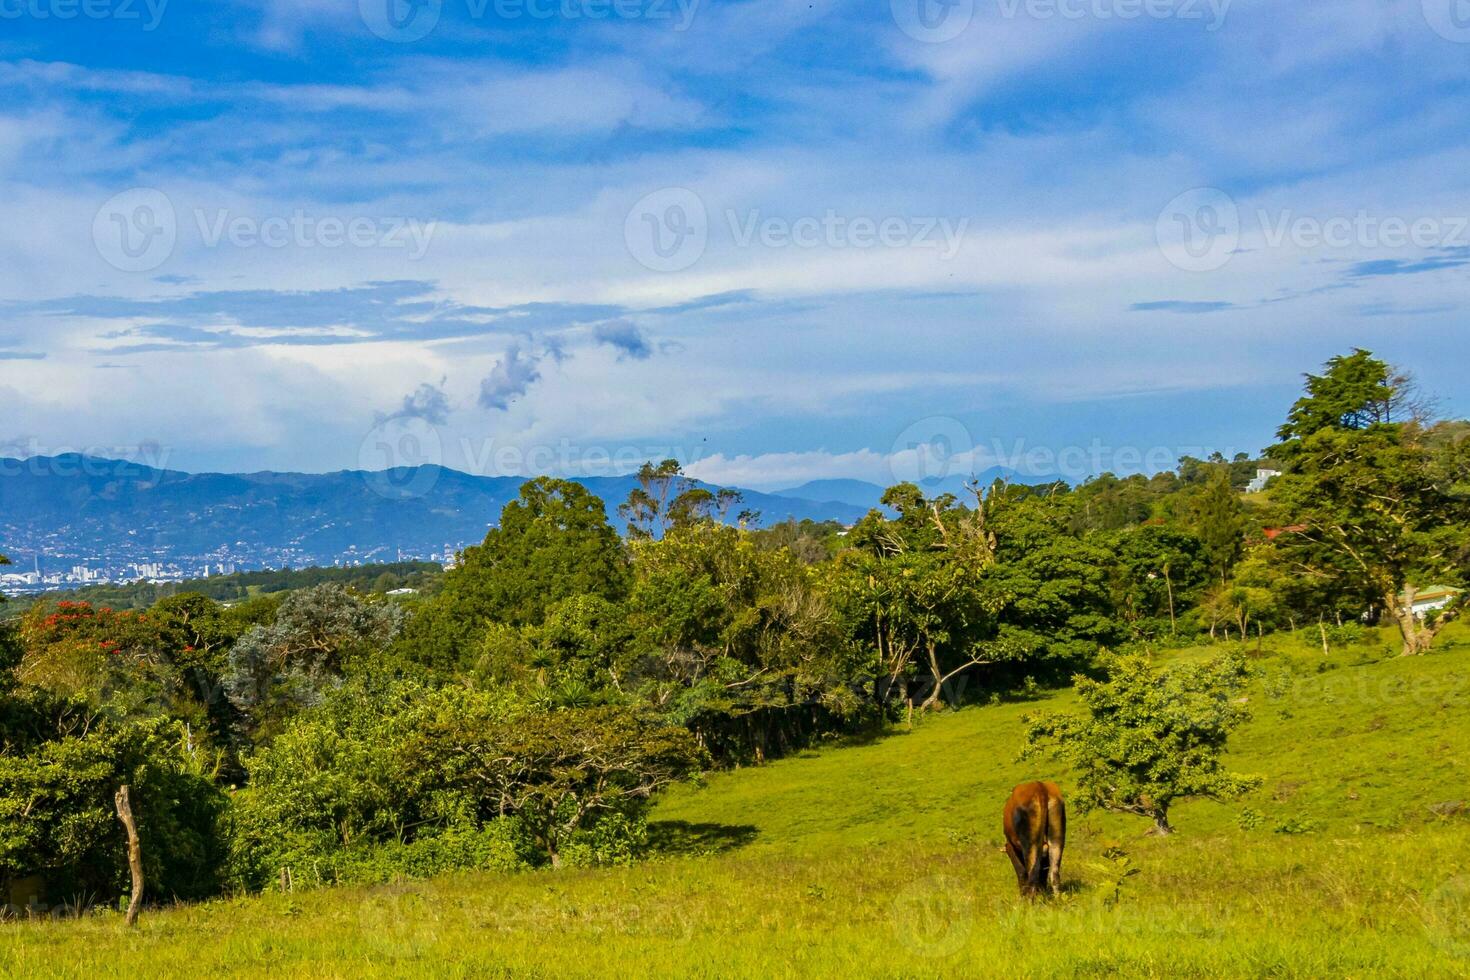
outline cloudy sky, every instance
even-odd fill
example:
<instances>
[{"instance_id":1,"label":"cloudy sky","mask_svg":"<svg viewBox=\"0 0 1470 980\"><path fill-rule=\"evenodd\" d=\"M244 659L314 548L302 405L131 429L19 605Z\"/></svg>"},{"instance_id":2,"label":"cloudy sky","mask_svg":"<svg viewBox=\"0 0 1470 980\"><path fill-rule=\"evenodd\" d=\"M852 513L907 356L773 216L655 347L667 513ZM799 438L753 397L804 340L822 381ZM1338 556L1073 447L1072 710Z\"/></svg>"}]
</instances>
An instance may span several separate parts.
<instances>
[{"instance_id":1,"label":"cloudy sky","mask_svg":"<svg viewBox=\"0 0 1470 980\"><path fill-rule=\"evenodd\" d=\"M604 473L674 454L708 480L772 489L823 476L889 481L937 465L969 470L1000 462L1031 472L1152 469L1181 452L1255 451L1269 442L1306 369L1357 345L1414 369L1450 412L1467 412L1466 280L1470 269L1470 22L1451 0L878 0L172 0L0 0L0 441L8 455L84 451L140 456L187 470L340 469L434 460L483 473Z\"/></svg>"}]
</instances>

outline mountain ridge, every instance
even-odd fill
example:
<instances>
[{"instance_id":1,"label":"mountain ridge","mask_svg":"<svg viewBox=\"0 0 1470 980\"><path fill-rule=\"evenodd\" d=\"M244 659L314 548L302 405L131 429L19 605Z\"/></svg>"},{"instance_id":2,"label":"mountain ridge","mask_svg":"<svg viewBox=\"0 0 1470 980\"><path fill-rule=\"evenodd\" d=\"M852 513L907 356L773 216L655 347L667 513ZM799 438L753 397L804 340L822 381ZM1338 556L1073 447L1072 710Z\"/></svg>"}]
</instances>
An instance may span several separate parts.
<instances>
[{"instance_id":1,"label":"mountain ridge","mask_svg":"<svg viewBox=\"0 0 1470 980\"><path fill-rule=\"evenodd\" d=\"M480 540L530 476L479 476L443 466L310 473L264 470L251 473L192 473L126 460L65 454L0 460L0 552L21 560L37 554L53 566L109 560L124 562L227 563L244 568L436 555ZM868 509L840 502L820 502L735 487L743 494L742 508L760 512L758 527L793 519L857 521ZM572 478L602 499L614 527L624 528L616 510L637 483L635 474ZM717 485L691 480L692 485L716 491Z\"/></svg>"}]
</instances>

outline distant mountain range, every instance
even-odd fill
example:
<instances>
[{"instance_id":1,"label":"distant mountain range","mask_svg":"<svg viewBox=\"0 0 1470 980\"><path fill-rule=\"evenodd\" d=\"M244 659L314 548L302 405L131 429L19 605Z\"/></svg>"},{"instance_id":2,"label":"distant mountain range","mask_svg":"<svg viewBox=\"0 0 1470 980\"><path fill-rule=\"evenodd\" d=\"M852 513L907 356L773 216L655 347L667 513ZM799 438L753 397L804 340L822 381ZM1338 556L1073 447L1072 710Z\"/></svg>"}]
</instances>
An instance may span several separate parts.
<instances>
[{"instance_id":1,"label":"distant mountain range","mask_svg":"<svg viewBox=\"0 0 1470 980\"><path fill-rule=\"evenodd\" d=\"M331 564L340 560L380 561L442 554L447 547L479 542L527 478L476 476L438 466L377 472L194 474L80 455L0 461L0 553L9 554L24 572L37 555L48 568L70 569L71 564L174 562L185 568L216 562L246 568ZM759 512L762 526L790 519L857 521L875 503L882 490L873 485L870 493L843 500L743 491L743 508ZM624 527L615 510L638 482L632 475L577 480L604 501L615 527Z\"/></svg>"},{"instance_id":2,"label":"distant mountain range","mask_svg":"<svg viewBox=\"0 0 1470 980\"><path fill-rule=\"evenodd\" d=\"M478 543L527 478L476 476L443 467L404 468L377 472L196 474L95 457L68 455L20 460L0 458L0 551L17 562L8 572L29 573L39 564L48 584L57 575L61 584L78 584L67 577L76 566L109 578L195 576L205 569L224 571L440 558L468 544ZM884 488L861 480L817 480L775 494L744 489L740 509L758 512L757 526L804 519L855 522L878 505ZM621 531L617 508L638 483L634 475L577 479L605 503L610 521ZM969 477L953 476L924 483L926 493L950 492L964 498ZM1017 475L997 468L977 475L981 483Z\"/></svg>"}]
</instances>

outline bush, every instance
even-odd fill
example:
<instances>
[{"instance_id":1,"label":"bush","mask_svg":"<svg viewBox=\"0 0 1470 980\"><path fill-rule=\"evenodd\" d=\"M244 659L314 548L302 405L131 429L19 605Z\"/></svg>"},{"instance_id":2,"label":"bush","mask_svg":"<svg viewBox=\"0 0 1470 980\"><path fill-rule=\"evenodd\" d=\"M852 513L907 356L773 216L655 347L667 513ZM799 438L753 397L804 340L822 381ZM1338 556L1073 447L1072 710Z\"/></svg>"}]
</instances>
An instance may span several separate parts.
<instances>
[{"instance_id":1,"label":"bush","mask_svg":"<svg viewBox=\"0 0 1470 980\"><path fill-rule=\"evenodd\" d=\"M147 890L151 897L204 897L216 891L223 848L219 839L220 793L189 750L185 731L178 723L159 720L99 729L85 735L44 741L25 754L0 756L0 879L41 875L51 896L84 895L113 899L130 888L124 832L113 807L117 786L129 783L142 849Z\"/></svg>"}]
</instances>

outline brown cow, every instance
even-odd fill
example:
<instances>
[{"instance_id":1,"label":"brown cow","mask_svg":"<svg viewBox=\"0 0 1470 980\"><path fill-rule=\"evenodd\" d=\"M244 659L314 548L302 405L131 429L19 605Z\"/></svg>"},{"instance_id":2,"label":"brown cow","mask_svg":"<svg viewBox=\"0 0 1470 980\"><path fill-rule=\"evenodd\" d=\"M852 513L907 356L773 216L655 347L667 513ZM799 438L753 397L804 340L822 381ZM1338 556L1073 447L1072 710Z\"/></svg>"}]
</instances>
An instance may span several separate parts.
<instances>
[{"instance_id":1,"label":"brown cow","mask_svg":"<svg viewBox=\"0 0 1470 980\"><path fill-rule=\"evenodd\" d=\"M1004 808L1003 827L1006 842L1005 849L1015 869L1021 894L1028 897L1038 895L1044 881L1053 895L1059 891L1061 859L1065 842L1066 824L1065 805L1059 788L1052 782L1032 782L1019 785L1013 791Z\"/></svg>"}]
</instances>

